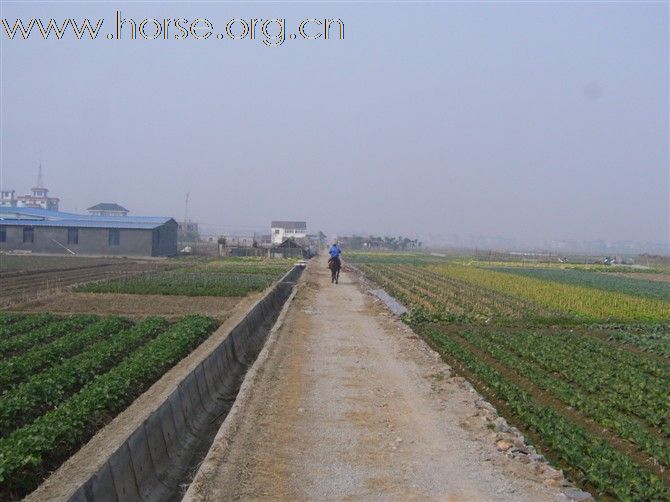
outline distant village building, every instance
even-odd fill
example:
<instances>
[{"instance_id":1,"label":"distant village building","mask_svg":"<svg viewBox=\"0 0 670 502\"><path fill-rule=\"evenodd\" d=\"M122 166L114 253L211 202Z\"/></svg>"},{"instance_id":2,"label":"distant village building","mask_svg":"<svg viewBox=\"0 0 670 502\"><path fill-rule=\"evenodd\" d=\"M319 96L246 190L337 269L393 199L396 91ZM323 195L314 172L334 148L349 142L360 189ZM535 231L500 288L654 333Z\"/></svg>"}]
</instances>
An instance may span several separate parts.
<instances>
[{"instance_id":1,"label":"distant village building","mask_svg":"<svg viewBox=\"0 0 670 502\"><path fill-rule=\"evenodd\" d=\"M48 189L43 185L42 174L42 167L40 164L38 174L37 185L31 189L31 194L19 196L15 196L15 190L4 189L0 191L0 207L20 207L41 209L57 211L59 206L59 199L57 198L48 196Z\"/></svg>"},{"instance_id":2,"label":"distant village building","mask_svg":"<svg viewBox=\"0 0 670 502\"><path fill-rule=\"evenodd\" d=\"M200 240L199 224L190 220L178 222L178 234L180 242L196 242Z\"/></svg>"},{"instance_id":3,"label":"distant village building","mask_svg":"<svg viewBox=\"0 0 670 502\"><path fill-rule=\"evenodd\" d=\"M16 207L15 190L0 190L0 207Z\"/></svg>"},{"instance_id":4,"label":"distant village building","mask_svg":"<svg viewBox=\"0 0 670 502\"><path fill-rule=\"evenodd\" d=\"M259 247L259 242L257 241L255 236L234 236L226 237L226 245L230 247Z\"/></svg>"},{"instance_id":5,"label":"distant village building","mask_svg":"<svg viewBox=\"0 0 670 502\"><path fill-rule=\"evenodd\" d=\"M98 216L102 216L123 217L127 216L129 212L126 208L115 203L100 203L88 208L87 210L90 215Z\"/></svg>"},{"instance_id":6,"label":"distant village building","mask_svg":"<svg viewBox=\"0 0 670 502\"><path fill-rule=\"evenodd\" d=\"M38 208L0 207L0 250L56 254L107 255L132 256L169 256L177 254L177 224L174 219L167 217L147 217L129 216L119 217L84 215L54 211Z\"/></svg>"},{"instance_id":7,"label":"distant village building","mask_svg":"<svg viewBox=\"0 0 670 502\"><path fill-rule=\"evenodd\" d=\"M58 211L59 205L59 199L54 197L49 197L47 188L37 186L31 189L32 193L31 195L20 196L16 198L17 203L16 207L32 208Z\"/></svg>"},{"instance_id":8,"label":"distant village building","mask_svg":"<svg viewBox=\"0 0 670 502\"><path fill-rule=\"evenodd\" d=\"M272 246L269 234L258 234L254 233L253 235L248 235L237 234L222 236L218 239L220 256L269 256L269 251Z\"/></svg>"},{"instance_id":9,"label":"distant village building","mask_svg":"<svg viewBox=\"0 0 670 502\"><path fill-rule=\"evenodd\" d=\"M222 256L236 256L240 257L245 256L263 256L267 255L267 250L262 247L259 238L255 235L235 235L231 236L227 236L220 239L218 242L225 241L225 247Z\"/></svg>"},{"instance_id":10,"label":"distant village building","mask_svg":"<svg viewBox=\"0 0 670 502\"><path fill-rule=\"evenodd\" d=\"M58 211L59 203L59 199L54 197L48 197L49 190L43 185L42 166L39 165L37 184L31 190L32 194L15 197L15 190L9 190L5 189L0 191L0 207L11 207L43 209L54 211Z\"/></svg>"},{"instance_id":11,"label":"distant village building","mask_svg":"<svg viewBox=\"0 0 670 502\"><path fill-rule=\"evenodd\" d=\"M276 246L283 243L286 240L290 238L298 240L301 239L305 239L307 235L307 226L305 221L271 221L271 232L272 244Z\"/></svg>"},{"instance_id":12,"label":"distant village building","mask_svg":"<svg viewBox=\"0 0 670 502\"><path fill-rule=\"evenodd\" d=\"M289 238L280 244L271 248L271 256L277 258L309 258L309 250L300 244L293 238Z\"/></svg>"},{"instance_id":13,"label":"distant village building","mask_svg":"<svg viewBox=\"0 0 670 502\"><path fill-rule=\"evenodd\" d=\"M272 236L269 234L262 234L256 236L257 241L260 247L268 249L272 247Z\"/></svg>"}]
</instances>

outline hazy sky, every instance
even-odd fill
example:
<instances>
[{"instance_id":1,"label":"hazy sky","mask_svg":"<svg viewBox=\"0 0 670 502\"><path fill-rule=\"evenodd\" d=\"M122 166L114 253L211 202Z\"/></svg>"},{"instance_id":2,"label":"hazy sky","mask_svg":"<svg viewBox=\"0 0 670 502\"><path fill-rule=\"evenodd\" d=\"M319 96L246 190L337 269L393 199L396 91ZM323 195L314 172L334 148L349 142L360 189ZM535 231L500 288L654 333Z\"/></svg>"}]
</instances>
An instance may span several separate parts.
<instances>
[{"instance_id":1,"label":"hazy sky","mask_svg":"<svg viewBox=\"0 0 670 502\"><path fill-rule=\"evenodd\" d=\"M135 214L183 216L185 193L190 192L190 217L201 222L226 228L265 228L272 219L305 219L311 231L403 234L425 238L429 235L498 235L536 242L546 239L597 239L669 242L668 9L667 2L499 3L165 3L111 2L32 3L3 1L1 17L13 25L16 18L105 18L98 40L52 39L9 40L2 27L1 185L24 193L34 184L41 151L46 186L61 199L61 209L81 211L98 202L119 202ZM260 40L108 40L118 8L126 18L208 18L217 34L231 18L286 18L286 33L295 33L302 18L340 18L345 24L345 40L288 40L280 47L265 47Z\"/></svg>"}]
</instances>

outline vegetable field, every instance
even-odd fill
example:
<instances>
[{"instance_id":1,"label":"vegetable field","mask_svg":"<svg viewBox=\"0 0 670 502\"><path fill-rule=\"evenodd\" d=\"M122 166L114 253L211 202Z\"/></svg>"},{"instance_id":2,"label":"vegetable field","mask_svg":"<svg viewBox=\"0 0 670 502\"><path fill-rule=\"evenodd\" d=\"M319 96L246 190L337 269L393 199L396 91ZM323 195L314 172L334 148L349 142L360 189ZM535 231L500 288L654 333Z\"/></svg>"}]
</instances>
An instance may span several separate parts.
<instances>
[{"instance_id":1,"label":"vegetable field","mask_svg":"<svg viewBox=\"0 0 670 502\"><path fill-rule=\"evenodd\" d=\"M608 274L570 269L522 268L496 268L495 270L548 281L564 284L585 286L606 291L617 292L640 297L670 301L670 287L667 282L639 279Z\"/></svg>"},{"instance_id":2,"label":"vegetable field","mask_svg":"<svg viewBox=\"0 0 670 502\"><path fill-rule=\"evenodd\" d=\"M49 474L179 361L190 353L216 329L218 321L203 315L174 316L172 322L160 316L125 317L116 315L77 314L65 317L48 313L0 313L0 499L17 499L29 493ZM160 267L147 267L143 273L116 274L110 281L105 275L103 281L79 286L77 291L135 294L139 303L145 294L166 295L241 297L253 292L262 291L286 273L294 264L288 260L244 259L229 258L216 260L178 260ZM62 261L15 261L16 268L44 265L64 267L81 263L58 258Z\"/></svg>"},{"instance_id":3,"label":"vegetable field","mask_svg":"<svg viewBox=\"0 0 670 502\"><path fill-rule=\"evenodd\" d=\"M597 270L563 270L556 267L500 267L485 269L486 264L469 265L413 255L371 255L347 256L372 281L381 286L411 310L404 319L436 349L454 369L466 377L557 466L563 468L572 480L596 495L624 500L670 500L670 288L670 283L604 274Z\"/></svg>"},{"instance_id":4,"label":"vegetable field","mask_svg":"<svg viewBox=\"0 0 670 502\"><path fill-rule=\"evenodd\" d=\"M195 296L220 296L231 297L244 296L248 293L262 291L293 267L293 262L286 260L234 259L228 258L223 260L216 260L195 266L181 268L176 270L151 272L145 274L116 279L109 281L84 285L75 290L80 292L174 295Z\"/></svg>"},{"instance_id":5,"label":"vegetable field","mask_svg":"<svg viewBox=\"0 0 670 502\"><path fill-rule=\"evenodd\" d=\"M4 254L0 256L0 275L7 273L40 271L53 269L62 270L100 265L119 263L124 261L123 259L93 258L86 257L58 256L46 256L14 255Z\"/></svg>"},{"instance_id":6,"label":"vegetable field","mask_svg":"<svg viewBox=\"0 0 670 502\"><path fill-rule=\"evenodd\" d=\"M570 284L506 273L474 267L468 267L456 265L442 265L430 267L433 271L444 276L461 280L501 294L508 295L586 320L615 320L670 321L670 302L663 300L636 296L622 292L606 291L580 284Z\"/></svg>"},{"instance_id":7,"label":"vegetable field","mask_svg":"<svg viewBox=\"0 0 670 502\"><path fill-rule=\"evenodd\" d=\"M3 357L0 363L0 483L2 498L18 498L33 490L45 476L59 465L176 363L188 354L214 331L219 323L205 316L187 316L171 324L159 317L150 317L136 323L117 316L101 318L90 315L84 315L61 318L47 314L42 315L0 314L0 351Z\"/></svg>"}]
</instances>

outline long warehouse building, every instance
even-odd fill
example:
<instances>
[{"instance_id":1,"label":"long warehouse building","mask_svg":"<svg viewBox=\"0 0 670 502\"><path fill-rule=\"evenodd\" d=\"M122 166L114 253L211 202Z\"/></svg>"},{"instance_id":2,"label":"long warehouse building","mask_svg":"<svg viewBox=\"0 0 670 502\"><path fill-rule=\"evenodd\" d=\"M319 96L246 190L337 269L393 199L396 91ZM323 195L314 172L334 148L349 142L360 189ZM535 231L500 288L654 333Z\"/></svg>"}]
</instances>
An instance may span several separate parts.
<instances>
[{"instance_id":1,"label":"long warehouse building","mask_svg":"<svg viewBox=\"0 0 670 502\"><path fill-rule=\"evenodd\" d=\"M136 256L170 256L177 254L177 222L171 217L148 217L126 216L113 217L85 215L33 208L0 207L0 251L26 251L38 253L61 254Z\"/></svg>"}]
</instances>

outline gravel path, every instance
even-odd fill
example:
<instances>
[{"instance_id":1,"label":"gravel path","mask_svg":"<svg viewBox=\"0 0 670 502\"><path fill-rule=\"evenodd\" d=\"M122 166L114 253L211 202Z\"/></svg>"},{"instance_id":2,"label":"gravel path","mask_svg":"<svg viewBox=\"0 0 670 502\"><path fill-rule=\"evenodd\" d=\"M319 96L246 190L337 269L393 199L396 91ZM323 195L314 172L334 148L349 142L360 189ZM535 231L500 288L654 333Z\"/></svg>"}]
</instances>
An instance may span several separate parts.
<instances>
[{"instance_id":1,"label":"gravel path","mask_svg":"<svg viewBox=\"0 0 670 502\"><path fill-rule=\"evenodd\" d=\"M513 458L495 446L504 438L491 427L496 414L483 406L479 397L463 379L452 377L449 369L429 347L382 307L381 302L364 293L355 275L343 272L339 285L332 285L322 260L310 263L282 325L267 350L267 358L254 376L255 382L239 399L229 425L223 428L188 493L187 500L259 499L339 500L343 499L538 500L567 500L560 490L561 475L543 463Z\"/></svg>"}]
</instances>

